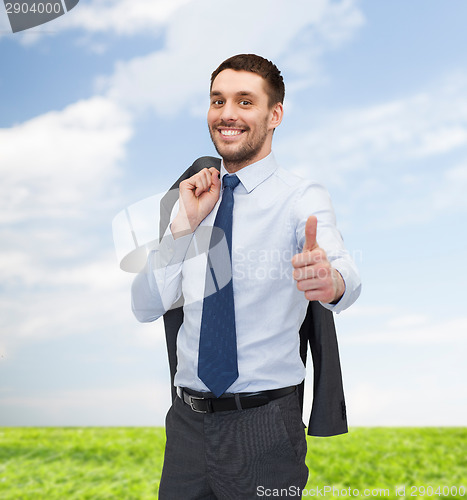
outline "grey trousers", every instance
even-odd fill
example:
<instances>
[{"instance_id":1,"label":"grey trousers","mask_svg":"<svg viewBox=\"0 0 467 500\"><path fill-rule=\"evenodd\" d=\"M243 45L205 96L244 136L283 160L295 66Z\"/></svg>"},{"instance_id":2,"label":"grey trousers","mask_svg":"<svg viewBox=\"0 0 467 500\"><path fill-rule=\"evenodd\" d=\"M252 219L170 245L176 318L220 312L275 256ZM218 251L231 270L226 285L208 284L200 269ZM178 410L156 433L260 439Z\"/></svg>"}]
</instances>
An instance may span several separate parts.
<instances>
[{"instance_id":1,"label":"grey trousers","mask_svg":"<svg viewBox=\"0 0 467 500\"><path fill-rule=\"evenodd\" d=\"M166 416L166 432L167 438L163 468L158 497L162 500L244 500L275 496L301 498L300 491L305 487L309 471L305 464L306 442L297 390L295 392L258 408L202 414L195 412L177 397Z\"/></svg>"}]
</instances>

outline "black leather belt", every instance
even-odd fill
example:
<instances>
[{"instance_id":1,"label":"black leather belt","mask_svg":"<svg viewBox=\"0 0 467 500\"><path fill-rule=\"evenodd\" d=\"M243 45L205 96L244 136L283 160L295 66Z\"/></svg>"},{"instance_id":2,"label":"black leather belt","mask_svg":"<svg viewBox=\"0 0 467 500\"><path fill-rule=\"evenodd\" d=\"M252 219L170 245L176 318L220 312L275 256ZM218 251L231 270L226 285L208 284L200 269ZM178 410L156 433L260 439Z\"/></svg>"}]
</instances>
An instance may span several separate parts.
<instances>
[{"instance_id":1,"label":"black leather belt","mask_svg":"<svg viewBox=\"0 0 467 500\"><path fill-rule=\"evenodd\" d=\"M248 393L240 393L222 396L221 398L205 397L197 395L203 393L191 394L185 388L177 387L177 394L183 402L190 406L192 410L198 413L210 413L222 411L237 410L257 407L265 405L271 401L285 396L292 393L296 390L296 386L291 386L283 388L272 390Z\"/></svg>"}]
</instances>

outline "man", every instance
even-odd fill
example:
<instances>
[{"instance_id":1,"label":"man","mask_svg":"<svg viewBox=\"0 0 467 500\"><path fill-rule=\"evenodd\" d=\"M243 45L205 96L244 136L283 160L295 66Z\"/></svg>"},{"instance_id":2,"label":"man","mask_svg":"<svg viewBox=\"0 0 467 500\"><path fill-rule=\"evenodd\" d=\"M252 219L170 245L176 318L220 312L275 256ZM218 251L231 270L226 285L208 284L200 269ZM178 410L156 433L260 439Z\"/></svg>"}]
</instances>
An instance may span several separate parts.
<instances>
[{"instance_id":1,"label":"man","mask_svg":"<svg viewBox=\"0 0 467 500\"><path fill-rule=\"evenodd\" d=\"M140 321L151 321L161 316L183 295L184 299L184 320L177 337L177 368L175 379L178 395L167 415L166 424L167 441L160 490L160 499L248 499L274 492L297 497L307 483L308 470L305 464L306 441L296 386L304 379L305 369L299 353L299 328L305 316L308 301L319 301L328 309L338 313L352 304L360 294L360 280L335 225L335 217L328 194L320 185L302 180L278 166L271 151L273 135L283 118L284 82L276 65L258 56L242 54L227 59L212 73L208 122L211 138L222 160L220 172L214 167L207 168L180 183L178 208L174 212L171 224L157 251L149 254L147 271L135 277L132 289L133 312Z\"/></svg>"}]
</instances>

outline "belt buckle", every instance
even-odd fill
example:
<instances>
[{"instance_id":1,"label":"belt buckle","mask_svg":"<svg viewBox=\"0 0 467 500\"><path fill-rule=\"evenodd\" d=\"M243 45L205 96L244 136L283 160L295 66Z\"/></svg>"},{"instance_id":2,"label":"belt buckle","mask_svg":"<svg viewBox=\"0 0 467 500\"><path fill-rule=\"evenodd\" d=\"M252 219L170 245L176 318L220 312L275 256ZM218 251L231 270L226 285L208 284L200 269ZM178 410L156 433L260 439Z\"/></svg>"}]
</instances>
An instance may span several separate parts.
<instances>
[{"instance_id":1,"label":"belt buckle","mask_svg":"<svg viewBox=\"0 0 467 500\"><path fill-rule=\"evenodd\" d=\"M212 413L212 404L210 399L206 398L198 397L190 395L188 395L189 397L189 404L191 408L194 412L199 413L205 414L208 413ZM200 410L194 407L194 401L206 401L208 409L206 410Z\"/></svg>"}]
</instances>

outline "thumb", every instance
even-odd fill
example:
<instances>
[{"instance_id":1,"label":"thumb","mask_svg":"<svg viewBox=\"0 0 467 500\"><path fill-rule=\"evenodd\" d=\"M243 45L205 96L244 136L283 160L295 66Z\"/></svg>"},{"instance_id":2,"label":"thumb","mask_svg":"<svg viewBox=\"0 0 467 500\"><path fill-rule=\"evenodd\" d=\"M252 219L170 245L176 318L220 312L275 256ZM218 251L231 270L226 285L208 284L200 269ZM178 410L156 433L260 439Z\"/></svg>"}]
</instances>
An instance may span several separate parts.
<instances>
[{"instance_id":1,"label":"thumb","mask_svg":"<svg viewBox=\"0 0 467 500\"><path fill-rule=\"evenodd\" d=\"M307 251L311 251L319 246L316 241L317 227L317 218L314 216L310 216L307 220L305 228L305 243L303 248L303 252Z\"/></svg>"}]
</instances>

